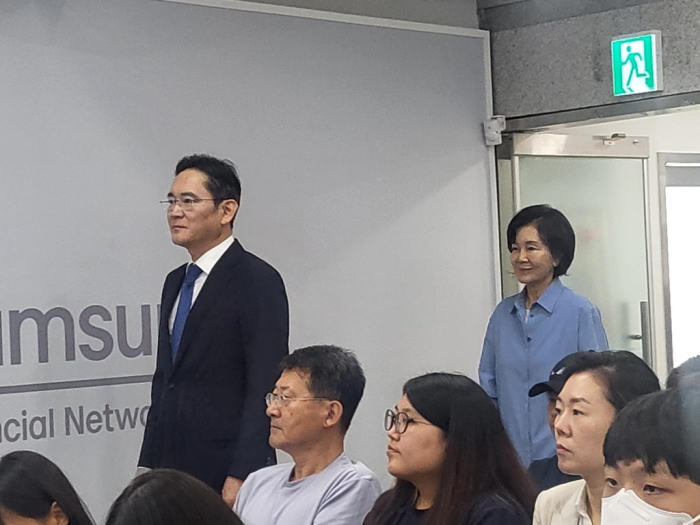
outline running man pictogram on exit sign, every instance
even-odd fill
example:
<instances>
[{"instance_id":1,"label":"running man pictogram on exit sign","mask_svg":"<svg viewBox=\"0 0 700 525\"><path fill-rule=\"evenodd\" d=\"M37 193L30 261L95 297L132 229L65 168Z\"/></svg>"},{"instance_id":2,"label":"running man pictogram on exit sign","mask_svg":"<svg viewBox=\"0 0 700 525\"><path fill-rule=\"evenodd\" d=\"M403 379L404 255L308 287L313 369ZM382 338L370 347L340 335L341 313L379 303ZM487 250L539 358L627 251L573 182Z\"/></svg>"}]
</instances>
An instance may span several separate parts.
<instances>
[{"instance_id":1,"label":"running man pictogram on exit sign","mask_svg":"<svg viewBox=\"0 0 700 525\"><path fill-rule=\"evenodd\" d=\"M661 34L658 30L652 32L616 38L611 42L613 90L615 96L621 96L659 91L663 89L661 49Z\"/></svg>"}]
</instances>

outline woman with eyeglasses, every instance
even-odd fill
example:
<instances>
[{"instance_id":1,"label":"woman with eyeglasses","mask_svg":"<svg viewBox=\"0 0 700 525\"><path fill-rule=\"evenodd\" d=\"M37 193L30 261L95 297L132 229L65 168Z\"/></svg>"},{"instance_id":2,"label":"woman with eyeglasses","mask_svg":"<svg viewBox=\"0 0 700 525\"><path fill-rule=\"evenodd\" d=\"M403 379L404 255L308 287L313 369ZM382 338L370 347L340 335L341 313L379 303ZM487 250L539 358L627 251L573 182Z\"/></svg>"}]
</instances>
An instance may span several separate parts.
<instances>
[{"instance_id":1,"label":"woman with eyeglasses","mask_svg":"<svg viewBox=\"0 0 700 525\"><path fill-rule=\"evenodd\" d=\"M389 441L387 451L389 473L396 478L395 486L380 496L363 525L530 525L535 497L534 486L523 468L502 424L497 408L479 385L462 374L432 373L411 379L403 386L403 395L395 407L385 413L385 425Z\"/></svg>"}]
</instances>

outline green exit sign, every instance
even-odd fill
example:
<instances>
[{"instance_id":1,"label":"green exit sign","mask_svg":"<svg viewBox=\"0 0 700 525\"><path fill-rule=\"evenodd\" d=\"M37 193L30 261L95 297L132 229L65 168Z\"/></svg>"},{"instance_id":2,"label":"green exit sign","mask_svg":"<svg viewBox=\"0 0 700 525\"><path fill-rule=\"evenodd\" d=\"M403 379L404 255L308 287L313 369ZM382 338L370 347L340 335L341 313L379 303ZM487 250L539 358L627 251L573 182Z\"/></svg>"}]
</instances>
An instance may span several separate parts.
<instances>
[{"instance_id":1,"label":"green exit sign","mask_svg":"<svg viewBox=\"0 0 700 525\"><path fill-rule=\"evenodd\" d=\"M663 89L661 49L661 34L658 30L652 32L625 36L616 38L611 42L613 90L615 96L629 95L659 91Z\"/></svg>"}]
</instances>

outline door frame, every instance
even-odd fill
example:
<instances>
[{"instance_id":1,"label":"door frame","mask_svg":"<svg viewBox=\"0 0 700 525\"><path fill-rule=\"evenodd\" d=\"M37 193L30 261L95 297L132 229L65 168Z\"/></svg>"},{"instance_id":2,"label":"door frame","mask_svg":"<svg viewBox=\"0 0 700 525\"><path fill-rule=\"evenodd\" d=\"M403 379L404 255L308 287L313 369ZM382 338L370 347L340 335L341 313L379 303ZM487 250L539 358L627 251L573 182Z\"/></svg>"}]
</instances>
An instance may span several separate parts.
<instances>
[{"instance_id":1,"label":"door frame","mask_svg":"<svg viewBox=\"0 0 700 525\"><path fill-rule=\"evenodd\" d=\"M684 178L682 174L671 174L669 168L682 168L686 166L690 168L700 167L700 154L686 153L657 153L658 171L658 183L660 214L661 240L662 271L666 349L666 363L668 372L674 368L673 357L672 316L671 306L668 235L666 188L676 186L700 186L700 180L692 180L696 178Z\"/></svg>"}]
</instances>

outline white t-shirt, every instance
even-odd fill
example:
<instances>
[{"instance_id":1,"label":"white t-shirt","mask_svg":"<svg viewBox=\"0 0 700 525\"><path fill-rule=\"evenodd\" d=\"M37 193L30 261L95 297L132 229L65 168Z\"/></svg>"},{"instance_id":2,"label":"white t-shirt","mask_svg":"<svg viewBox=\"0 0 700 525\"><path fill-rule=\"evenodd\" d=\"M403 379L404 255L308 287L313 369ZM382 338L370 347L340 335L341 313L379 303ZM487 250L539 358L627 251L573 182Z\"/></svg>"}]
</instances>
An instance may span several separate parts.
<instances>
[{"instance_id":1,"label":"white t-shirt","mask_svg":"<svg viewBox=\"0 0 700 525\"><path fill-rule=\"evenodd\" d=\"M264 468L253 473L246 479L238 494L234 510L246 525L360 525L382 491L379 481L371 470L361 463L353 461L342 454L320 473L299 480L289 481L294 467L292 463L287 463Z\"/></svg>"}]
</instances>

